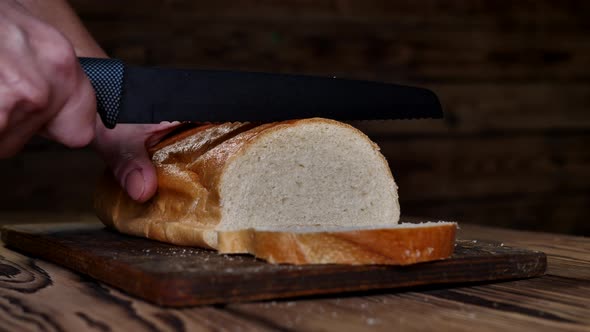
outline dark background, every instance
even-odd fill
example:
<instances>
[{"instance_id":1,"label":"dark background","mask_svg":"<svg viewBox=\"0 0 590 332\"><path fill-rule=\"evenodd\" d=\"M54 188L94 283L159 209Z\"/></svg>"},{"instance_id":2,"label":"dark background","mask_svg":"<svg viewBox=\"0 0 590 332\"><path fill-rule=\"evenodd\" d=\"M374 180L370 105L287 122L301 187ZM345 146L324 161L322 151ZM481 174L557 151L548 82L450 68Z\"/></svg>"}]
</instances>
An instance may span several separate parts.
<instances>
[{"instance_id":1,"label":"dark background","mask_svg":"<svg viewBox=\"0 0 590 332\"><path fill-rule=\"evenodd\" d=\"M73 4L90 30L110 55L138 64L300 73L380 80L430 87L439 95L446 113L446 120L396 121L355 123L382 147L400 187L402 213L507 227L590 235L590 1L526 1L392 0L354 1L350 0L212 1L177 0L109 1L74 0ZM0 161L0 178L5 187L0 193L0 210L20 221L42 221L48 215L82 216L91 211L91 200L95 179L105 166L90 150L71 151L37 139L14 159Z\"/></svg>"}]
</instances>

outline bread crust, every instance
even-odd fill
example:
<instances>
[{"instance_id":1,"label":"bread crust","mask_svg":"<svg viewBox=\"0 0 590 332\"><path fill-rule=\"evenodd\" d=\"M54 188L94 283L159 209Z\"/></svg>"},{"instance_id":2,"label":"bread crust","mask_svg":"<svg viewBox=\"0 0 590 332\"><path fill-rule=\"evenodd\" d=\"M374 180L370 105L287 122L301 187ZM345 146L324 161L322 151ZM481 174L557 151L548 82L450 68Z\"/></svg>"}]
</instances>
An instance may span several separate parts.
<instances>
[{"instance_id":1,"label":"bread crust","mask_svg":"<svg viewBox=\"0 0 590 332\"><path fill-rule=\"evenodd\" d=\"M247 230L231 232L218 232L219 244L218 249L220 253L248 253L272 263L301 265L302 264L339 264L356 265L373 264L396 265L406 265L429 261L445 259L453 254L457 224L448 222L434 224L427 227L419 225L415 227L372 229L348 231L303 232Z\"/></svg>"},{"instance_id":2,"label":"bread crust","mask_svg":"<svg viewBox=\"0 0 590 332\"><path fill-rule=\"evenodd\" d=\"M132 200L119 185L111 174L106 172L99 181L95 195L94 204L97 215L104 224L124 233L179 245L198 246L215 249L216 241L214 229L220 219L219 199L215 188L207 187L212 185L186 166L200 158L210 150L226 141L227 139L250 129L252 125L239 123L226 123L218 125L207 125L189 130L167 139L151 149L150 153L158 178L158 191L152 199L145 203L139 203Z\"/></svg>"},{"instance_id":3,"label":"bread crust","mask_svg":"<svg viewBox=\"0 0 590 332\"><path fill-rule=\"evenodd\" d=\"M276 263L306 264L315 263L364 264L409 264L429 259L439 259L450 256L454 234L448 226L423 229L369 230L349 232L297 233L243 230L234 232L219 232L216 228L221 221L220 189L226 167L236 158L240 158L259 137L287 127L308 123L326 123L354 130L372 144L376 152L380 148L361 132L345 124L333 120L314 118L273 123L257 126L246 123L227 123L197 127L164 140L149 151L158 176L158 191L150 201L141 204L132 200L109 173L105 173L99 182L95 197L95 208L97 215L104 224L124 233L179 245L194 246L220 250L225 253L249 253ZM427 246L435 248L433 253L426 255L422 251ZM412 250L419 250L419 257L413 254ZM387 165L385 158L380 155L383 162ZM409 255L405 255L406 249L411 251ZM389 177L393 178L388 166ZM387 251L386 255L379 248Z\"/></svg>"}]
</instances>

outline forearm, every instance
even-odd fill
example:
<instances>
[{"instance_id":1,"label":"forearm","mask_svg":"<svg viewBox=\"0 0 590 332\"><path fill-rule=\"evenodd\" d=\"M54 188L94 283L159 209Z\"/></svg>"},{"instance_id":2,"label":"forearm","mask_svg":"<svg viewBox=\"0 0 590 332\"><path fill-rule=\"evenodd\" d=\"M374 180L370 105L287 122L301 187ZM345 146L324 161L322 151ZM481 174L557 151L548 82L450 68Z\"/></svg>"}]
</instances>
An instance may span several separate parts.
<instances>
[{"instance_id":1,"label":"forearm","mask_svg":"<svg viewBox=\"0 0 590 332\"><path fill-rule=\"evenodd\" d=\"M72 44L78 56L95 57L107 57L106 53L98 44L84 26L79 18L66 0L17 0L20 4L33 14L42 20L58 29L61 33L65 35Z\"/></svg>"}]
</instances>

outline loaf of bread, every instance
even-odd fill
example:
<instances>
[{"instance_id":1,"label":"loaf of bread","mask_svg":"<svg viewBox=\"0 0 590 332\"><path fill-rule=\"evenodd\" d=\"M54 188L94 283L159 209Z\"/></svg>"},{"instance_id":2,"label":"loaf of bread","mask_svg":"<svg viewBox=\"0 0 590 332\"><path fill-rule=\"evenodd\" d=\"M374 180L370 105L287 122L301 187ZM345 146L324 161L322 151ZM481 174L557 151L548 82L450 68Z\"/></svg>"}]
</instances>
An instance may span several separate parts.
<instances>
[{"instance_id":1,"label":"loaf of bread","mask_svg":"<svg viewBox=\"0 0 590 332\"><path fill-rule=\"evenodd\" d=\"M191 129L164 140L150 151L159 181L157 195L142 205L131 200L108 173L100 180L95 199L96 212L103 223L124 233L180 245L196 246L217 250L222 253L249 253L273 263L308 264L330 263L341 264L406 264L448 258L453 250L456 225L452 223L399 224L400 211L396 185L387 162L376 144L355 128L333 120L316 118L259 125L244 123L210 124Z\"/></svg>"}]
</instances>

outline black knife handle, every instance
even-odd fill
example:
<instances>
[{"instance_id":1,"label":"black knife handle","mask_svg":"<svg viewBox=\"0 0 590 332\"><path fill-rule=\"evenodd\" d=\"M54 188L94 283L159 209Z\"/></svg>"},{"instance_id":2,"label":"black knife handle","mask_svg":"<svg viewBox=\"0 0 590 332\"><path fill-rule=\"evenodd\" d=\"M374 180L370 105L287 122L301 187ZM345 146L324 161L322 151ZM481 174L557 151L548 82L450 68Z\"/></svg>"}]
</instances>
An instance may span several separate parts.
<instances>
[{"instance_id":1,"label":"black knife handle","mask_svg":"<svg viewBox=\"0 0 590 332\"><path fill-rule=\"evenodd\" d=\"M125 66L123 62L117 59L95 58L82 58L79 58L80 65L90 80L95 91L97 103L97 110L105 127L110 129L114 128L117 122L120 109L125 70Z\"/></svg>"}]
</instances>

